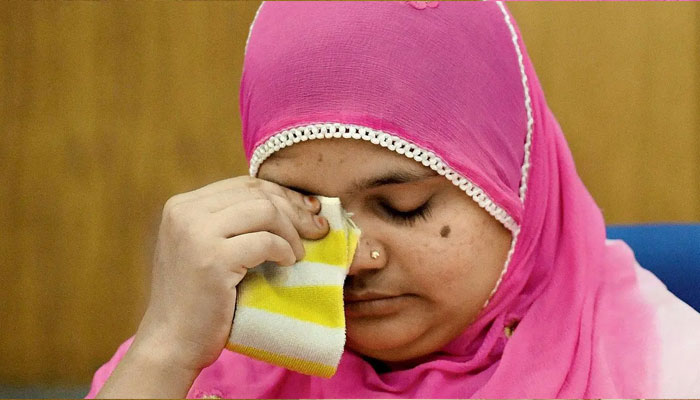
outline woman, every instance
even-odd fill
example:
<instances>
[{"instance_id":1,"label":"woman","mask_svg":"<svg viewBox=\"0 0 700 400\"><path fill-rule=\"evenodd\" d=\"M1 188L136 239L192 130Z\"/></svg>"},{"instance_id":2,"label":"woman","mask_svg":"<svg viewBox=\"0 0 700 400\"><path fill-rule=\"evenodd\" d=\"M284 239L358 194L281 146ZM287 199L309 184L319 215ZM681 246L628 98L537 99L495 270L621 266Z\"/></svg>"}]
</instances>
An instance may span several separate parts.
<instances>
[{"instance_id":1,"label":"woman","mask_svg":"<svg viewBox=\"0 0 700 400\"><path fill-rule=\"evenodd\" d=\"M404 2L354 3L279 3L265 3L258 11L248 40L240 95L244 142L252 178L232 178L173 198L166 204L156 253L151 301L137 334L121 346L114 358L97 371L89 397L100 396L297 398L464 397L631 397L700 396L700 373L694 363L700 355L700 316L666 290L661 282L637 264L630 249L621 241L606 241L603 216L578 177L561 129L552 115L512 18L502 3ZM345 283L347 345L336 374L330 379L307 376L222 350L234 315L235 288L247 269L267 259L288 266L303 256L300 238L321 239L327 232L327 223L314 224L319 205L301 194L339 197L363 233Z\"/></svg>"}]
</instances>

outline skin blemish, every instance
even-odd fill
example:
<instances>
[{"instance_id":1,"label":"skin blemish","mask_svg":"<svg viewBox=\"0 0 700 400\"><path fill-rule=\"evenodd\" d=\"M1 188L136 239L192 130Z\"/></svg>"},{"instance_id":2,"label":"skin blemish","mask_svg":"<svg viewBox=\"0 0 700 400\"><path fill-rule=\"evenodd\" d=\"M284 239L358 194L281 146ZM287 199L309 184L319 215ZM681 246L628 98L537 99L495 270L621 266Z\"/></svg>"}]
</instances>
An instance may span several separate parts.
<instances>
[{"instance_id":1,"label":"skin blemish","mask_svg":"<svg viewBox=\"0 0 700 400\"><path fill-rule=\"evenodd\" d=\"M450 234L451 228L447 225L446 225L441 228L440 233L441 237L446 238Z\"/></svg>"},{"instance_id":2,"label":"skin blemish","mask_svg":"<svg viewBox=\"0 0 700 400\"><path fill-rule=\"evenodd\" d=\"M323 154L319 154L317 161L318 162L322 162L323 160Z\"/></svg>"}]
</instances>

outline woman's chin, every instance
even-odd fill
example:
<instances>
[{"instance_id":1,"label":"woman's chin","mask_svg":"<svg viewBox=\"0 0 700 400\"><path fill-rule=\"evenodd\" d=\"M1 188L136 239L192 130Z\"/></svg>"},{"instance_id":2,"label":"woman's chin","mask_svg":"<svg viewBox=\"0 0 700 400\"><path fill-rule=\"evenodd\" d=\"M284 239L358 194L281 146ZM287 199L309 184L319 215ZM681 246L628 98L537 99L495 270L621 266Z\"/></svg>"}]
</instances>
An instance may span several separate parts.
<instances>
[{"instance_id":1,"label":"woman's chin","mask_svg":"<svg viewBox=\"0 0 700 400\"><path fill-rule=\"evenodd\" d=\"M360 355L367 360L374 362L379 362L384 363L391 369L405 369L410 368L415 364L411 361L429 356L410 347L394 342L371 342L367 343L361 342L353 342L349 337L345 347Z\"/></svg>"},{"instance_id":2,"label":"woman's chin","mask_svg":"<svg viewBox=\"0 0 700 400\"><path fill-rule=\"evenodd\" d=\"M409 353L413 346L411 345L420 335L410 330L406 330L402 325L390 320L359 321L349 320L346 325L346 346L350 349L363 355L382 360L389 361L399 361L407 359L411 357Z\"/></svg>"}]
</instances>

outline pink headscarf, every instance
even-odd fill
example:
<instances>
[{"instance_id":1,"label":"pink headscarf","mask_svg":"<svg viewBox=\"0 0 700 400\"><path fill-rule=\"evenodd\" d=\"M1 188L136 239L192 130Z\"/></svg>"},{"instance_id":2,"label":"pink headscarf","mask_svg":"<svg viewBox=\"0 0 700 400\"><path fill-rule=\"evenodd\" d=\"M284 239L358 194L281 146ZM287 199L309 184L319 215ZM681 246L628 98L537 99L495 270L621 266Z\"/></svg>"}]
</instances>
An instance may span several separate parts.
<instances>
[{"instance_id":1,"label":"pink headscarf","mask_svg":"<svg viewBox=\"0 0 700 400\"><path fill-rule=\"evenodd\" d=\"M513 232L514 243L500 283L477 320L430 361L408 370L377 374L369 364L348 349L335 376L329 380L304 376L257 362L253 373L248 362L240 364L240 375L245 377L232 384L243 397L653 397L656 379L652 372L657 356L652 311L639 294L634 270L635 260L626 245L606 246L603 216L579 178L562 132L548 106L515 22L502 3L420 2L267 2L258 10L247 45L240 97L244 145L253 176L269 154L295 142L331 136L364 139L399 152L443 174ZM504 326L518 326L510 338L505 335ZM248 376L256 378L255 388L245 388Z\"/></svg>"}]
</instances>

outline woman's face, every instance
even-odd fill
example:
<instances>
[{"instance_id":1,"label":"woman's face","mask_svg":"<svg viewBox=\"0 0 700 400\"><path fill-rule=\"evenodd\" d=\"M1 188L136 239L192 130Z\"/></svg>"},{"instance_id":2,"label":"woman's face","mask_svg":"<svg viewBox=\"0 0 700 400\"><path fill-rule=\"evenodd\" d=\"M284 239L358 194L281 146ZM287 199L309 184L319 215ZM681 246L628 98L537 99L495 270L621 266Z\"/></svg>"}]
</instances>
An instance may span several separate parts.
<instances>
[{"instance_id":1,"label":"woman's face","mask_svg":"<svg viewBox=\"0 0 700 400\"><path fill-rule=\"evenodd\" d=\"M302 142L278 151L263 163L257 176L306 194L339 197L345 209L355 214L352 218L363 232L345 284L347 346L364 355L398 365L410 363L439 349L456 337L474 320L493 288L502 270L512 236L502 225L447 179L412 159L365 141L349 139L325 139ZM370 255L375 249L380 255L374 260ZM363 299L384 297L378 300Z\"/></svg>"}]
</instances>

